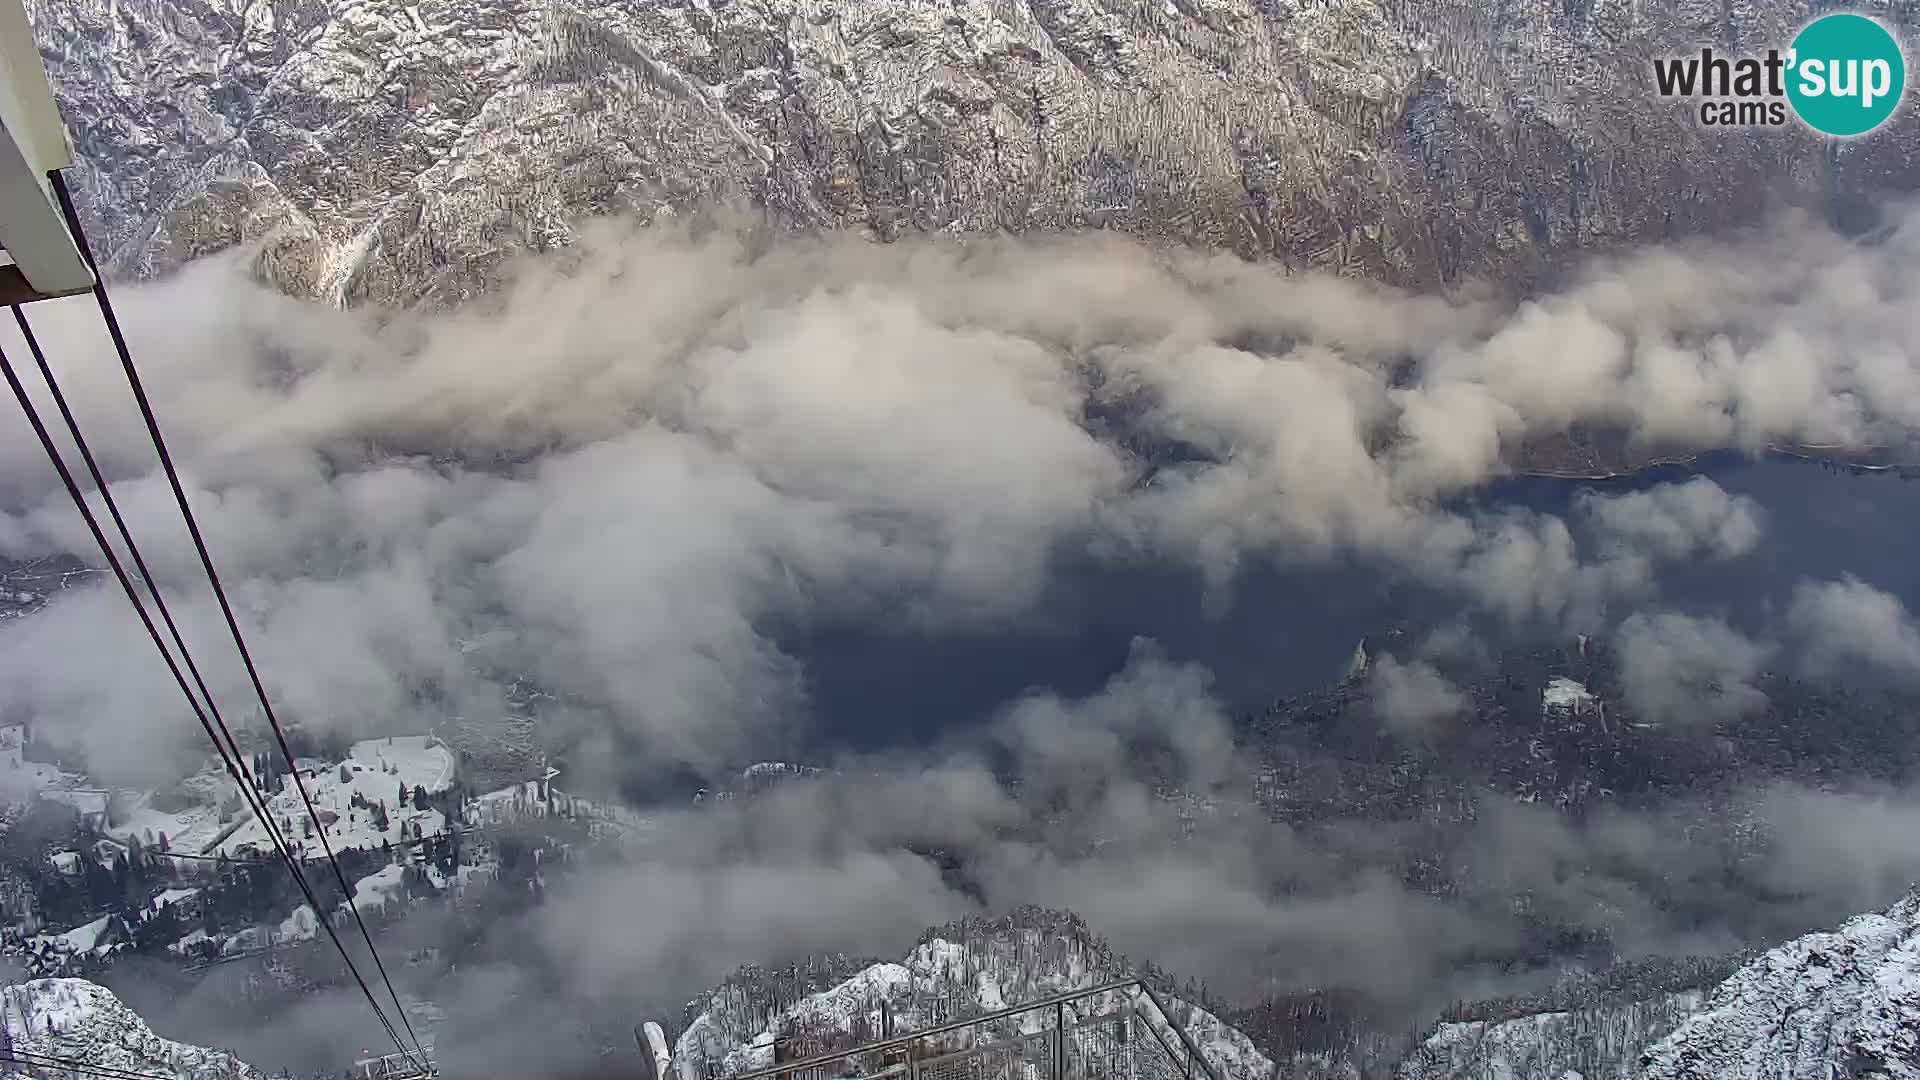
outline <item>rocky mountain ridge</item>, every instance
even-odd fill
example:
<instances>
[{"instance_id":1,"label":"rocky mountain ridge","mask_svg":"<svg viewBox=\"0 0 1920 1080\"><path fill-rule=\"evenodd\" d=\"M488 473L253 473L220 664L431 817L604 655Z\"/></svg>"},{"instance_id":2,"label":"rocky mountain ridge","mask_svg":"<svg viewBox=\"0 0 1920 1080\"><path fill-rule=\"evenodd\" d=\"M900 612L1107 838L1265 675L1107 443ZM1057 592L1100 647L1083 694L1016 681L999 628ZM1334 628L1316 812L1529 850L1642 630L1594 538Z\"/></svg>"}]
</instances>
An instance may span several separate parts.
<instances>
[{"instance_id":1,"label":"rocky mountain ridge","mask_svg":"<svg viewBox=\"0 0 1920 1080\"><path fill-rule=\"evenodd\" d=\"M898 962L824 964L813 973L746 970L689 1006L690 1018L675 1040L674 1058L683 1075L704 1075L708 1063L719 1076L771 1065L776 1039L804 1049L786 1052L788 1057L835 1051L879 1038L883 1030L905 1033L1127 979L1137 973L1161 987L1161 999L1223 1080L1266 1080L1275 1066L1245 1035L1212 1013L1172 993L1166 975L1150 968L1140 971L1089 932L1077 915L1026 907L998 919L971 918L927 930L919 944ZM1070 1024L1078 1042L1076 1053L1096 1053L1110 1024L1095 1020L1125 1011L1126 995L1111 991L1075 1002ZM956 1034L950 1049L1044 1032L1053 1017L1036 1012ZM1141 1018L1171 1046L1179 1039L1151 1003ZM1142 1075L1155 1075L1141 1050Z\"/></svg>"},{"instance_id":2,"label":"rocky mountain ridge","mask_svg":"<svg viewBox=\"0 0 1920 1080\"><path fill-rule=\"evenodd\" d=\"M27 7L80 157L75 186L113 274L146 276L237 243L251 246L260 272L291 293L334 303L452 303L480 291L510 253L564 245L583 216L664 214L717 203L764 212L777 227L860 229L874 236L1106 229L1426 287L1489 277L1525 285L1576 253L1734 227L1791 202L1855 224L1877 195L1912 189L1920 125L1912 108L1866 139L1827 145L1800 126L1741 130L1701 127L1688 107L1654 97L1650 59L1711 46L1735 52L1782 44L1821 4L1807 0L1517 0L1492 6L1461 0L679 0L633 6L598 0L281 0L29 0ZM1911 4L1882 0L1866 8L1911 28Z\"/></svg>"},{"instance_id":3,"label":"rocky mountain ridge","mask_svg":"<svg viewBox=\"0 0 1920 1080\"><path fill-rule=\"evenodd\" d=\"M1255 1042L1222 1017L1172 998L1222 1076L1349 1078L1388 1074L1396 1080L1676 1080L1685 1076L1729 1080L1827 1080L1834 1076L1920 1077L1920 893L1913 893L1885 912L1857 916L1833 931L1808 934L1758 955L1717 985L1495 1020L1451 1020L1434 1025L1395 1063L1362 1063L1319 1052L1291 1052ZM1003 919L937 928L899 963L848 964L807 991L779 994L782 974L749 970L696 1002L675 1046L675 1060L714 1061L722 1074L771 1062L775 1037L831 1029L847 1044L877 1037L885 1000L900 1031L1100 983L1134 970L1068 914L1029 909Z\"/></svg>"}]
</instances>

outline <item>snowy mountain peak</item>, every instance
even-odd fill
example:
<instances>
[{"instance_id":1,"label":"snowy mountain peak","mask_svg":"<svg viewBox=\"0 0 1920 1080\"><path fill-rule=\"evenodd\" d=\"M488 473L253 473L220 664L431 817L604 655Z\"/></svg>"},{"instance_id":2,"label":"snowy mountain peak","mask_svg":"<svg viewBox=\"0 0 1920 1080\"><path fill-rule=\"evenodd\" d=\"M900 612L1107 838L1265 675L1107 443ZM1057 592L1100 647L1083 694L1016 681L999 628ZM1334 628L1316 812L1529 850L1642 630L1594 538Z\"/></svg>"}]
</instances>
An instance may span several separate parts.
<instances>
[{"instance_id":1,"label":"snowy mountain peak","mask_svg":"<svg viewBox=\"0 0 1920 1080\"><path fill-rule=\"evenodd\" d=\"M708 1064L721 1076L772 1065L775 1039L789 1039L804 1052L830 1052L883 1038L888 1030L897 1035L1127 979L1132 967L1085 932L1084 924L1063 913L1026 909L1001 920L967 920L934 930L899 962L872 963L822 989L793 993L796 976L745 972L695 1004L699 1011L675 1042L673 1056L682 1075L705 1075ZM1223 1080L1265 1080L1274 1066L1243 1033L1186 1001L1162 992L1160 998ZM1127 1011L1127 993L1115 991L1082 998L1069 1006L1070 1024L1089 1024ZM1030 1012L995 1023L994 1038L1033 1036L1052 1024L1048 1016ZM1150 1006L1138 1015L1168 1045L1179 1046L1179 1037ZM962 1030L953 1037L962 1043L985 1034Z\"/></svg>"}]
</instances>

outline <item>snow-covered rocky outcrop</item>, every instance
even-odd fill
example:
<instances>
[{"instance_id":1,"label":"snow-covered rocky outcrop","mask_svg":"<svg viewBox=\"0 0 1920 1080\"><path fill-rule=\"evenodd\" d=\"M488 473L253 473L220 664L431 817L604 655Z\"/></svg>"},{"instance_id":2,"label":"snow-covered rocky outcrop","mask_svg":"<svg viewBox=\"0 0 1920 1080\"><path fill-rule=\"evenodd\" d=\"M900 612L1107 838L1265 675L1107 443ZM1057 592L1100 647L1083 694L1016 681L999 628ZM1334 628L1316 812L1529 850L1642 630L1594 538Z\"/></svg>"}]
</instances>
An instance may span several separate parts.
<instances>
[{"instance_id":1,"label":"snow-covered rocky outcrop","mask_svg":"<svg viewBox=\"0 0 1920 1080\"><path fill-rule=\"evenodd\" d=\"M184 1080L255 1080L263 1075L227 1052L179 1043L155 1035L140 1017L103 987L78 978L39 979L0 989L0 1049L7 1056L54 1057L124 1072L176 1076ZM0 1078L59 1075L60 1069L25 1070L23 1066L0 1064Z\"/></svg>"},{"instance_id":2,"label":"snow-covered rocky outcrop","mask_svg":"<svg viewBox=\"0 0 1920 1080\"><path fill-rule=\"evenodd\" d=\"M1701 1011L1642 1055L1642 1080L1815 1080L1874 1077L1880 1080L1920 1079L1920 891L1883 913L1857 916L1831 932L1809 934L1767 952L1717 986Z\"/></svg>"},{"instance_id":3,"label":"snow-covered rocky outcrop","mask_svg":"<svg viewBox=\"0 0 1920 1080\"><path fill-rule=\"evenodd\" d=\"M1436 1024L1390 1071L1395 1080L1827 1080L1842 1077L1920 1080L1920 891L1885 913L1859 916L1832 932L1814 933L1779 946L1738 969L1713 989L1658 992L1530 1015ZM771 1064L775 1036L795 1037L802 1052L822 1047L833 1050L878 1038L888 1020L897 1034L1125 977L1131 966L1102 944L1071 914L1028 908L1000 920L966 920L930 931L901 962L861 965L838 958L810 974L799 969L746 971L694 1003L673 1053L683 1075L725 1075ZM1319 1053L1274 1062L1240 1031L1193 1004L1162 993L1221 1077L1267 1080L1273 1076L1359 1077L1369 1069Z\"/></svg>"},{"instance_id":4,"label":"snow-covered rocky outcrop","mask_svg":"<svg viewBox=\"0 0 1920 1080\"><path fill-rule=\"evenodd\" d=\"M1399 1065L1395 1080L1819 1080L1920 1080L1920 891L1883 913L1857 916L1834 931L1809 934L1775 948L1745 964L1711 990L1666 993L1632 1001L1490 1021L1439 1024Z\"/></svg>"},{"instance_id":5,"label":"snow-covered rocky outcrop","mask_svg":"<svg viewBox=\"0 0 1920 1080\"><path fill-rule=\"evenodd\" d=\"M1782 196L1820 206L1914 183L1920 112L1905 110L1873 137L1828 147L1797 123L1758 131L1702 126L1691 107L1656 97L1650 57L1784 46L1809 12L1805 0L1276 0L509 0L307 0L28 0L27 8L81 159L77 186L116 273L145 275L235 243L256 246L259 269L291 293L336 302L456 302L482 284L504 253L567 243L582 216L613 212L649 217L711 200L753 207L786 224L859 228L883 235L1104 228L1419 284L1529 275L1576 248L1648 242L1754 220ZM1910 6L1878 3L1878 14L1907 21Z\"/></svg>"},{"instance_id":6,"label":"snow-covered rocky outcrop","mask_svg":"<svg viewBox=\"0 0 1920 1080\"><path fill-rule=\"evenodd\" d=\"M681 1076L704 1075L710 1062L719 1076L772 1064L772 1045L777 1035L803 1035L807 1046L834 1049L880 1038L886 1022L896 1035L1127 978L1132 967L1091 936L1076 916L1038 909L1024 909L1000 920L969 919L933 930L900 962L868 965L820 990L797 994L783 987L780 973L745 972L694 1004L697 1011L675 1042L673 1056ZM1164 992L1160 997L1223 1080L1268 1080L1274 1066L1245 1035L1206 1011ZM1106 1017L1125 1005L1120 993L1108 993L1081 1000L1078 1018ZM1050 1028L1052 1018L1029 1013L994 1037L1011 1037ZM1178 1046L1178 1036L1164 1025L1155 1009L1142 1012L1168 1045Z\"/></svg>"},{"instance_id":7,"label":"snow-covered rocky outcrop","mask_svg":"<svg viewBox=\"0 0 1920 1080\"><path fill-rule=\"evenodd\" d=\"M828 770L816 766L778 761L764 761L750 765L714 789L702 788L694 794L693 801L698 804L764 795L789 783L828 775Z\"/></svg>"},{"instance_id":8,"label":"snow-covered rocky outcrop","mask_svg":"<svg viewBox=\"0 0 1920 1080\"><path fill-rule=\"evenodd\" d=\"M1537 1077L1546 1080L1621 1080L1633 1076L1642 1050L1651 1042L1669 1033L1699 1009L1706 995L1694 990L1590 1008L1541 1013L1504 1020L1441 1023L1395 1071L1395 1080L1507 1080Z\"/></svg>"}]
</instances>

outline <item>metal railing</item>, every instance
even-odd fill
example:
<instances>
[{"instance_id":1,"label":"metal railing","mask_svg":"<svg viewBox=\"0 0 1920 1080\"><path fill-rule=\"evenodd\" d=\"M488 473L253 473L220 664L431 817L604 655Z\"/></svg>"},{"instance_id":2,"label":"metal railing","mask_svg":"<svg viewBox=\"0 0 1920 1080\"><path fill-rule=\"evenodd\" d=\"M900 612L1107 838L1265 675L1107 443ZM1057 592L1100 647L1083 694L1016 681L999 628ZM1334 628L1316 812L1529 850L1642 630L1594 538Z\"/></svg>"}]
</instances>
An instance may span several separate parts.
<instances>
[{"instance_id":1,"label":"metal railing","mask_svg":"<svg viewBox=\"0 0 1920 1080\"><path fill-rule=\"evenodd\" d=\"M365 1058L356 1062L357 1075L363 1080L423 1080L436 1075L431 1068L423 1069L419 1062L406 1055L395 1053L375 1057Z\"/></svg>"},{"instance_id":2,"label":"metal railing","mask_svg":"<svg viewBox=\"0 0 1920 1080\"><path fill-rule=\"evenodd\" d=\"M691 1071L679 1062L678 1076L725 1080L1103 1080L1223 1080L1175 1015L1145 981L1133 978L1080 989L1033 1002L937 1024L914 1032L743 1071L720 1073L713 1062L698 1063Z\"/></svg>"}]
</instances>

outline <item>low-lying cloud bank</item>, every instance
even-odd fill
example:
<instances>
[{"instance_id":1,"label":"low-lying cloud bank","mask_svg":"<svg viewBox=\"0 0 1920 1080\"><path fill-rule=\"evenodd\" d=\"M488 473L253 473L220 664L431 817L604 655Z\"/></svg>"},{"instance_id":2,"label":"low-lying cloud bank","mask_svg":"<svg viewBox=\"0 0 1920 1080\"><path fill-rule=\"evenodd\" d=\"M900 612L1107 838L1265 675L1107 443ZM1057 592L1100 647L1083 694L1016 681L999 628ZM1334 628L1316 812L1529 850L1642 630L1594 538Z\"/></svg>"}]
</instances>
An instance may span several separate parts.
<instances>
[{"instance_id":1,"label":"low-lying cloud bank","mask_svg":"<svg viewBox=\"0 0 1920 1080\"><path fill-rule=\"evenodd\" d=\"M1557 970L1509 963L1558 951L1563 961L1714 955L1783 938L1884 904L1908 885L1920 864L1920 788L1848 780L1821 788L1765 776L1658 801L1596 802L1571 815L1542 800L1475 790L1449 820L1358 810L1294 824L1273 821L1259 802L1260 760L1239 746L1206 670L1137 641L1124 671L1082 698L1039 692L1009 702L969 740L942 750L838 762L836 771L779 785L758 796L652 813L632 837L628 858L553 875L544 903L492 921L478 942L463 910L422 906L384 938L390 959L424 943L456 950L458 964L430 979L401 967L402 992L431 999L445 1015L438 1058L449 1073L489 1069L546 1077L605 1075L636 1021L675 1018L682 1004L742 964L772 970L832 953L897 957L928 924L1033 902L1073 909L1127 954L1203 980L1215 994L1237 1001L1313 989L1368 1003L1385 1030L1417 1025L1451 1000L1537 988ZM129 991L168 1033L233 1047L264 1064L318 1067L367 1038L365 1013L347 991L299 999L268 1026L235 1009L242 974L219 971L188 989ZM1445 726L1478 724L1435 665L1456 648L1437 640L1411 660L1380 663L1363 683L1393 737L1443 738ZM1704 620L1664 612L1630 633L1668 644L1682 666L1698 655L1688 644L1718 633ZM1665 722L1693 732L1701 717L1677 711Z\"/></svg>"},{"instance_id":2,"label":"low-lying cloud bank","mask_svg":"<svg viewBox=\"0 0 1920 1080\"><path fill-rule=\"evenodd\" d=\"M774 968L829 953L900 955L924 925L1033 902L1073 909L1126 953L1204 980L1213 992L1243 1003L1273 993L1328 989L1371 1004L1387 1026L1416 1025L1450 1000L1517 991L1552 980L1554 968L1510 967L1512 957L1544 958L1548 943L1577 957L1582 937L1605 943L1582 959L1710 956L1780 939L1889 902L1920 867L1920 790L1850 781L1828 789L1763 777L1696 796L1590 805L1582 815L1492 792L1473 792L1474 811L1451 823L1360 812L1301 825L1273 822L1256 801L1257 771L1235 741L1204 668L1172 661L1141 641L1124 672L1084 699L1037 694L1010 703L972 746L910 758L841 762L843 772L789 783L757 797L653 816L629 863L589 868L558 883L543 906L490 932L523 945L519 961L463 971L430 991L449 1012L448 1064L510 1061L553 1075L591 1067L543 1044L531 1058L522 1033L666 1014L741 963ZM1444 699L1411 663L1378 685L1386 701ZM936 849L965 869L958 881L925 852ZM1422 708L1423 725L1475 722Z\"/></svg>"},{"instance_id":3,"label":"low-lying cloud bank","mask_svg":"<svg viewBox=\"0 0 1920 1080\"><path fill-rule=\"evenodd\" d=\"M1920 629L1895 597L1859 580L1781 582L1777 619L1762 632L1661 605L1662 565L1747 557L1768 526L1760 506L1705 479L1577 500L1565 515L1465 507L1459 499L1538 441L1578 428L1625 431L1637 449L1904 444L1920 421L1920 216L1909 212L1882 242L1861 247L1798 219L1750 236L1598 263L1560 292L1512 309L1095 240L872 246L837 238L764 244L744 231L605 225L568 253L527 263L501 293L453 314L336 313L264 293L220 260L118 297L196 503L280 709L309 726L345 730L421 730L448 717L499 717L517 680L550 694L542 716L580 746L570 778L582 784L685 767L712 773L804 740L809 723L805 659L780 647L778 624L989 630L1029 619L1062 558L1192 566L1222 592L1252 563L1362 563L1391 579L1451 591L1480 616L1520 626L1613 635L1627 700L1649 720L1708 728L1764 706L1756 675L1779 661L1920 678ZM929 922L1027 901L1074 907L1120 946L1237 994L1333 985L1411 1006L1470 989L1480 962L1550 922L1603 934L1626 955L1717 949L1862 908L1912 872L1920 807L1912 791L1754 788L1729 805L1612 809L1579 820L1496 799L1449 843L1466 887L1442 900L1403 881L1401 857L1431 840L1407 824L1359 821L1296 829L1252 811L1226 714L1205 669L1140 642L1122 674L1084 698L1035 691L986 719L976 744L858 767L754 801L662 815L643 858L569 879L539 910L490 931L522 943L522 962L475 966L433 992L453 1017L447 1052L500 1071L560 1076L582 1016L664 1007L739 964L841 949L889 953ZM83 587L0 629L0 711L33 719L114 782L160 779L201 746L162 669L112 589ZM90 306L76 302L32 309L79 412L229 712L248 698ZM22 426L0 428L0 555L89 554L87 538ZM1375 712L1395 735L1426 740L1469 714L1436 659L1465 645L1436 640L1427 657L1379 663L1367 676ZM311 1007L315 1047L335 1041L349 1001ZM962 854L969 878L957 883L908 846ZM1748 853L1741 832L1697 825L1761 821L1772 846Z\"/></svg>"},{"instance_id":4,"label":"low-lying cloud bank","mask_svg":"<svg viewBox=\"0 0 1920 1080\"><path fill-rule=\"evenodd\" d=\"M118 297L204 522L284 711L316 727L420 729L439 717L500 714L513 678L538 683L624 768L719 768L805 729L804 661L781 650L768 625L880 620L924 627L989 627L1027 617L1061 556L1195 565L1222 589L1249 560L1360 560L1516 623L1596 630L1654 596L1658 566L1673 559L1741 557L1765 525L1756 506L1703 480L1581 502L1571 516L1451 509L1448 499L1500 473L1522 446L1577 426L1624 430L1645 447L1759 447L1776 439L1852 446L1903 441L1920 422L1920 218L1910 213L1883 242L1862 247L1795 218L1748 237L1600 262L1562 291L1510 309L1100 240L873 245L837 238L764 243L745 230L604 225L565 254L529 261L499 294L451 314L337 313L265 293L220 259ZM109 777L136 780L197 740L136 627L109 589L77 590L2 632L0 708L41 719ZM215 616L89 304L76 300L31 311L157 570L204 654L225 657ZM0 430L0 554L88 553L89 543L22 426ZM1810 634L1834 621L1842 583L1797 595L1792 613ZM1904 665L1915 650L1893 641L1826 637L1833 647ZM231 664L209 660L218 693L239 713L245 684Z\"/></svg>"}]
</instances>

